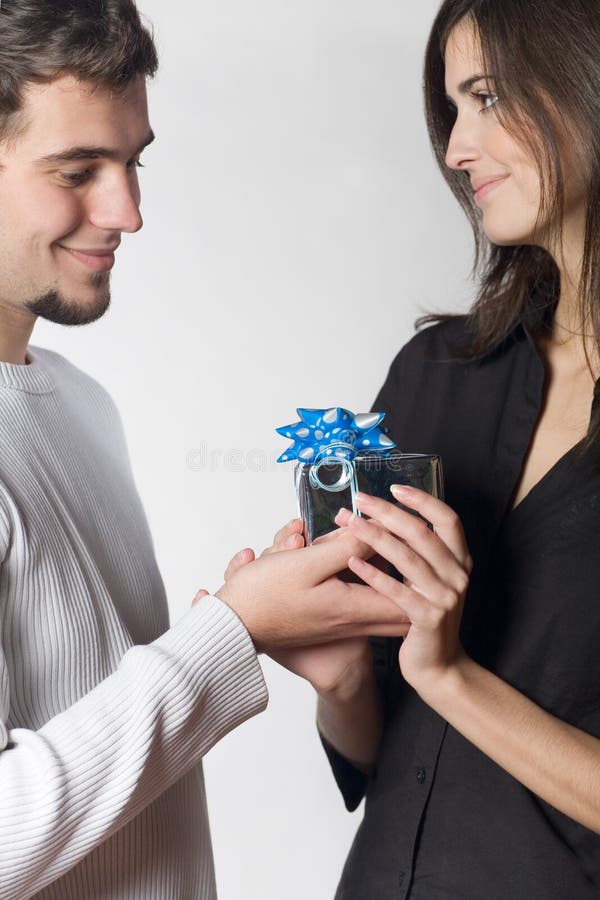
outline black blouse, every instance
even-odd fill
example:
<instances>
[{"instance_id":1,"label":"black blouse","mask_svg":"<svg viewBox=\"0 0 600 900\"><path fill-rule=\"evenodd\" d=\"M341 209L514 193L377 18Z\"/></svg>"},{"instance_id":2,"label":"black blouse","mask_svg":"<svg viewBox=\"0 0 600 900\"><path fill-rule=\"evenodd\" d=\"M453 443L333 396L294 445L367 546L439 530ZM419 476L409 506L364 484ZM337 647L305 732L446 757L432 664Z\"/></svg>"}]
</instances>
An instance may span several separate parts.
<instances>
[{"instance_id":1,"label":"black blouse","mask_svg":"<svg viewBox=\"0 0 600 900\"><path fill-rule=\"evenodd\" d=\"M443 461L447 503L460 514L475 565L464 611L460 635L467 654L550 713L600 738L600 470L596 459L571 450L562 457L512 512L510 503L541 408L545 367L529 331L521 324L503 344L481 358L467 362L457 359L457 350L468 338L465 316L420 331L398 355L373 408L386 412L391 436L403 451L440 453ZM374 776L368 781L326 745L335 774L349 809L355 809L366 791L365 813L344 870L336 900L577 900L600 897L600 837L541 800L454 730L403 681L397 662L398 641L373 640L376 667L385 697L386 725ZM593 404L600 398L599 382Z\"/></svg>"}]
</instances>

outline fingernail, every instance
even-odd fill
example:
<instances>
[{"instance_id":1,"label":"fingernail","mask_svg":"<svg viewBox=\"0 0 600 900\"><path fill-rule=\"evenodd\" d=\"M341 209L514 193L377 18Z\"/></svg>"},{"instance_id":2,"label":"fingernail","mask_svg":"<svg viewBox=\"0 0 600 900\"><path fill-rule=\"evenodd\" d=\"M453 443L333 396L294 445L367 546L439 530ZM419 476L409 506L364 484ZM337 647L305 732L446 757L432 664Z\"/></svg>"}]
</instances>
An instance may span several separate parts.
<instances>
[{"instance_id":1,"label":"fingernail","mask_svg":"<svg viewBox=\"0 0 600 900\"><path fill-rule=\"evenodd\" d=\"M358 492L355 497L357 502L362 505L366 505L371 502L373 498L366 494L362 492Z\"/></svg>"},{"instance_id":2,"label":"fingernail","mask_svg":"<svg viewBox=\"0 0 600 900\"><path fill-rule=\"evenodd\" d=\"M363 517L353 513L349 519L349 524L353 524L357 525L364 524L368 521Z\"/></svg>"},{"instance_id":3,"label":"fingernail","mask_svg":"<svg viewBox=\"0 0 600 900\"><path fill-rule=\"evenodd\" d=\"M286 541L286 546L293 546L296 542L297 535L291 535L293 536L288 537Z\"/></svg>"},{"instance_id":4,"label":"fingernail","mask_svg":"<svg viewBox=\"0 0 600 900\"><path fill-rule=\"evenodd\" d=\"M390 488L391 493L398 498L408 498L413 494L413 490L410 486L394 484Z\"/></svg>"}]
</instances>

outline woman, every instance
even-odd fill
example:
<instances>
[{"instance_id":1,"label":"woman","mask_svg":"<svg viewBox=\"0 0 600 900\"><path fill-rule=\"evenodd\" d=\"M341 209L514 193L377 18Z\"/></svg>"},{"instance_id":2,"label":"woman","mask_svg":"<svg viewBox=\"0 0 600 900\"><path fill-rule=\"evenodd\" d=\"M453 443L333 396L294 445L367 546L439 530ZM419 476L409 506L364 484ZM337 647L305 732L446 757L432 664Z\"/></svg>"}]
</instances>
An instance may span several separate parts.
<instances>
[{"instance_id":1,"label":"woman","mask_svg":"<svg viewBox=\"0 0 600 900\"><path fill-rule=\"evenodd\" d=\"M508 900L577 900L600 895L600 417L595 388L600 369L600 4L595 0L445 0L433 26L425 63L425 95L430 136L445 177L474 225L483 272L479 295L469 317L446 317L421 332L400 352L374 407L386 413L392 436L403 449L440 452L445 466L447 504L416 491L398 490L395 498L419 512L434 528L389 503L364 496L359 505L370 521L341 512L338 519L405 574L404 585L357 558L350 561L351 570L402 607L410 619L402 642L375 641L375 672L367 645L358 640L286 653L279 661L310 680L319 693L319 728L349 809L355 808L366 791L365 814L341 879L337 900ZM302 544L293 524L284 535L290 546Z\"/></svg>"}]
</instances>

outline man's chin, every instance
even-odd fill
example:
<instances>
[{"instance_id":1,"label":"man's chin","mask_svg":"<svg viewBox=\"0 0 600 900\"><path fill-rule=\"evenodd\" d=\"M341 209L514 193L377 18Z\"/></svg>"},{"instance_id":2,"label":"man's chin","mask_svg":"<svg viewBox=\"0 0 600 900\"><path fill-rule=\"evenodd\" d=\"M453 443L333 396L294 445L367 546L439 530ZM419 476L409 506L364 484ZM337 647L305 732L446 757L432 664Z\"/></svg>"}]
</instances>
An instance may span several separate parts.
<instances>
[{"instance_id":1,"label":"man's chin","mask_svg":"<svg viewBox=\"0 0 600 900\"><path fill-rule=\"evenodd\" d=\"M25 303L25 307L33 314L48 321L63 325L74 326L89 324L101 318L109 308L111 298L109 289L106 285L103 294L97 297L91 302L86 303L75 299L66 299L57 290L52 290L47 293Z\"/></svg>"}]
</instances>

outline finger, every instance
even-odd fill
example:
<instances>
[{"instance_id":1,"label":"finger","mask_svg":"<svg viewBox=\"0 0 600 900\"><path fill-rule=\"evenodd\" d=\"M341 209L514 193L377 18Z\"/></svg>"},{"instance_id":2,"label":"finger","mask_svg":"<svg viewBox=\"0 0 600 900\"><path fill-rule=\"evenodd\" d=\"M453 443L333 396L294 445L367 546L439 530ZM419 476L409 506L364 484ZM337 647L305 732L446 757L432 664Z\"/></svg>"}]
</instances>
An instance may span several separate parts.
<instances>
[{"instance_id":1,"label":"finger","mask_svg":"<svg viewBox=\"0 0 600 900\"><path fill-rule=\"evenodd\" d=\"M346 508L342 508L338 512L335 517L334 522L339 526L347 526L350 519L352 515L352 512Z\"/></svg>"},{"instance_id":2,"label":"finger","mask_svg":"<svg viewBox=\"0 0 600 900\"><path fill-rule=\"evenodd\" d=\"M323 596L323 604L335 604L339 618L340 636L348 637L369 635L388 636L403 636L411 621L405 610L401 608L395 600L363 583L344 583L334 576L316 589L316 597Z\"/></svg>"},{"instance_id":3,"label":"finger","mask_svg":"<svg viewBox=\"0 0 600 900\"><path fill-rule=\"evenodd\" d=\"M368 557L373 554L373 550L348 529L342 529L335 540L320 542L288 553L284 551L287 558L285 562L290 570L289 575L298 579L299 584L308 585L317 585L346 568L348 559L351 555Z\"/></svg>"},{"instance_id":4,"label":"finger","mask_svg":"<svg viewBox=\"0 0 600 900\"><path fill-rule=\"evenodd\" d=\"M422 520L417 520L410 527L415 530L422 530L423 534L420 541L413 537L401 539L380 525L378 520L353 517L349 527L379 554L393 564L398 571L412 582L417 590L424 595L433 603L445 609L453 605L457 595L468 587L467 575L448 549L435 534L430 531ZM413 518L410 514L392 508L393 515L389 517L392 525L399 526L395 520L402 517Z\"/></svg>"},{"instance_id":5,"label":"finger","mask_svg":"<svg viewBox=\"0 0 600 900\"><path fill-rule=\"evenodd\" d=\"M366 561L354 556L349 561L349 568L362 578L364 582L380 595L386 596L400 607L412 623L420 627L432 629L438 628L446 612L431 604L419 593L408 587L390 576L386 575Z\"/></svg>"},{"instance_id":6,"label":"finger","mask_svg":"<svg viewBox=\"0 0 600 900\"><path fill-rule=\"evenodd\" d=\"M229 580L233 575L236 572L255 559L255 552L250 548L244 548L237 553L230 561L225 571L224 576L225 581Z\"/></svg>"},{"instance_id":7,"label":"finger","mask_svg":"<svg viewBox=\"0 0 600 900\"><path fill-rule=\"evenodd\" d=\"M357 494L357 505L359 509L378 521L386 528L398 537L407 542L416 552L425 557L432 567L439 572L447 568L449 561L464 569L468 552L460 521L450 508L442 504L455 518L460 528L460 535L454 535L453 546L449 546L443 536L434 529L429 528L425 517L416 516L392 503L381 499L362 494Z\"/></svg>"},{"instance_id":8,"label":"finger","mask_svg":"<svg viewBox=\"0 0 600 900\"><path fill-rule=\"evenodd\" d=\"M302 519L295 518L279 529L274 538L272 546L264 550L262 554L267 554L271 552L275 552L282 549L303 546L303 538L301 543L297 543L298 536L302 537L304 525Z\"/></svg>"},{"instance_id":9,"label":"finger","mask_svg":"<svg viewBox=\"0 0 600 900\"><path fill-rule=\"evenodd\" d=\"M456 512L441 500L421 490L403 485L392 485L391 491L394 498L409 508L413 509L431 523L435 532L448 547L458 561L462 565L470 572L472 568L472 561L468 548L461 521Z\"/></svg>"},{"instance_id":10,"label":"finger","mask_svg":"<svg viewBox=\"0 0 600 900\"><path fill-rule=\"evenodd\" d=\"M338 528L334 529L326 534L320 536L313 541L313 543L320 541L336 539L339 534L339 529L347 525L348 521L352 515L351 511L342 507L334 517L334 521L338 527Z\"/></svg>"},{"instance_id":11,"label":"finger","mask_svg":"<svg viewBox=\"0 0 600 900\"><path fill-rule=\"evenodd\" d=\"M397 539L372 519L368 521L360 520L355 527L361 537L371 545L381 556L390 561L393 565L404 577L405 587L422 596L432 605L444 611L451 611L460 604L469 584L469 576L448 551L445 570L437 571L407 543ZM380 570L386 577L390 574L370 560L371 567Z\"/></svg>"},{"instance_id":12,"label":"finger","mask_svg":"<svg viewBox=\"0 0 600 900\"><path fill-rule=\"evenodd\" d=\"M200 589L195 596L192 602L192 606L197 605L204 597L209 596L209 592L204 589Z\"/></svg>"},{"instance_id":13,"label":"finger","mask_svg":"<svg viewBox=\"0 0 600 900\"><path fill-rule=\"evenodd\" d=\"M262 551L261 556L267 556L271 554L280 552L284 550L297 549L301 548L305 546L305 540L303 534L291 534L283 540L280 544L271 546L266 548Z\"/></svg>"},{"instance_id":14,"label":"finger","mask_svg":"<svg viewBox=\"0 0 600 900\"><path fill-rule=\"evenodd\" d=\"M320 542L326 542L340 539L342 534L345 529L342 527L338 527L329 532L325 534L321 535L313 541L313 544Z\"/></svg>"},{"instance_id":15,"label":"finger","mask_svg":"<svg viewBox=\"0 0 600 900\"><path fill-rule=\"evenodd\" d=\"M350 521L350 527L383 558L387 560L405 577L411 581L419 592L425 595L433 602L437 602L436 597L445 590L438 575L432 568L430 564L409 545L384 528L374 519L367 520L363 518L355 517ZM449 553L452 566L458 568L456 561ZM381 566L374 566L383 572ZM370 565L375 565L373 559Z\"/></svg>"},{"instance_id":16,"label":"finger","mask_svg":"<svg viewBox=\"0 0 600 900\"><path fill-rule=\"evenodd\" d=\"M274 544L284 543L287 538L296 534L302 534L304 526L303 520L300 518L294 518L279 530L275 536L273 543Z\"/></svg>"}]
</instances>

